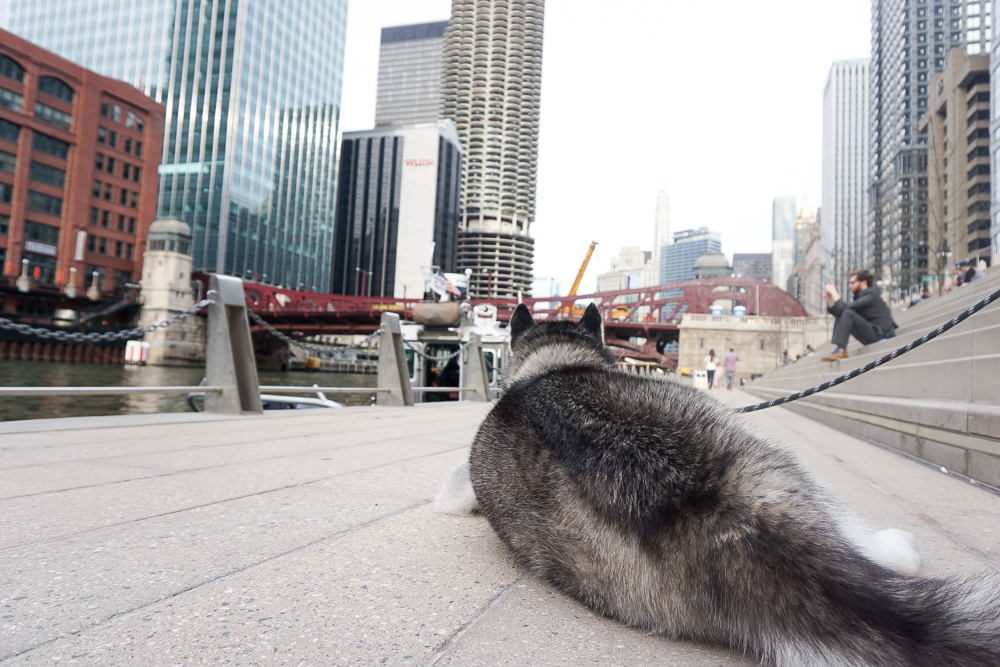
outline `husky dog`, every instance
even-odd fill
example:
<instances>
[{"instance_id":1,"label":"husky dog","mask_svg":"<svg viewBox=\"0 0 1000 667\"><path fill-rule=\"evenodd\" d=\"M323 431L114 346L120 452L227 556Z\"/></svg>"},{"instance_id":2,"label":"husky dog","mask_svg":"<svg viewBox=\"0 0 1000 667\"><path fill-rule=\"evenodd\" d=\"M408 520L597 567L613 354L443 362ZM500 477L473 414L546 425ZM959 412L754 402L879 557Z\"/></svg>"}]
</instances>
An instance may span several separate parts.
<instances>
[{"instance_id":1,"label":"husky dog","mask_svg":"<svg viewBox=\"0 0 1000 667\"><path fill-rule=\"evenodd\" d=\"M472 446L470 461L455 470L436 500L437 510L464 514L478 508L517 559L535 575L599 613L644 630L727 646L779 666L872 667L1000 666L1000 580L995 577L950 581L914 577L919 561L912 536L901 531L874 532L861 526L788 452L755 433L743 419L697 390L671 382L618 372L605 348L600 312L591 304L578 325L570 322L535 323L524 305L516 309L510 324L512 357L502 379L503 394L483 423Z\"/></svg>"}]
</instances>

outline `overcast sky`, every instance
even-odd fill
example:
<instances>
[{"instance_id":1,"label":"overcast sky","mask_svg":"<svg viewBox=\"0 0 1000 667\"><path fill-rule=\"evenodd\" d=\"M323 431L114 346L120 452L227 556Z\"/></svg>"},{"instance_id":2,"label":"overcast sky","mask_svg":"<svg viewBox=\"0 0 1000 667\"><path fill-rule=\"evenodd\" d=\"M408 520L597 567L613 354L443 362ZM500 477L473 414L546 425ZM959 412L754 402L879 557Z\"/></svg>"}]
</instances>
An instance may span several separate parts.
<instances>
[{"instance_id":1,"label":"overcast sky","mask_svg":"<svg viewBox=\"0 0 1000 667\"><path fill-rule=\"evenodd\" d=\"M808 196L812 209L821 204L822 94L833 61L870 56L870 0L798 0L686 2L675 0L624 0L616 4L594 0L547 0L545 14L537 211L534 225L536 277L554 277L567 292L592 239L599 242L579 293L594 292L597 277L624 245L651 249L656 195L663 182L671 195L671 231L706 226L722 234L723 252L770 252L771 201L777 195ZM451 0L351 0L348 18L341 128L346 131L373 127L380 33L382 27L449 19Z\"/></svg>"}]
</instances>

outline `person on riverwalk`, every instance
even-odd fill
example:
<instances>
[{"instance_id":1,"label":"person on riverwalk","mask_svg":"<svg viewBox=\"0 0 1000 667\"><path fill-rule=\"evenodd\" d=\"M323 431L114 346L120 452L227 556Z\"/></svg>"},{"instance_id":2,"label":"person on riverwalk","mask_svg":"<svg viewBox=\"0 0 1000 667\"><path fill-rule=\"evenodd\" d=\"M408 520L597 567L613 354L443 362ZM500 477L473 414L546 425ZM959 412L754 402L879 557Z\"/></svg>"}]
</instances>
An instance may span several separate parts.
<instances>
[{"instance_id":1,"label":"person on riverwalk","mask_svg":"<svg viewBox=\"0 0 1000 667\"><path fill-rule=\"evenodd\" d=\"M739 356L735 353L734 348L730 348L729 352L724 359L724 364L727 387L728 390L732 391L735 374L736 364L739 360Z\"/></svg>"},{"instance_id":2,"label":"person on riverwalk","mask_svg":"<svg viewBox=\"0 0 1000 667\"><path fill-rule=\"evenodd\" d=\"M847 345L852 336L865 345L893 337L897 325L894 321L889 307L881 298L876 288L872 286L874 278L870 271L861 268L850 275L848 285L854 297L849 304L841 298L833 282L828 282L824 289L828 305L827 311L836 318L832 339L836 347L832 354L822 359L824 361L835 361L848 358Z\"/></svg>"},{"instance_id":3,"label":"person on riverwalk","mask_svg":"<svg viewBox=\"0 0 1000 667\"><path fill-rule=\"evenodd\" d=\"M985 272L980 269L967 259L963 259L954 267L954 272L957 278L956 282L952 287L958 287L986 276Z\"/></svg>"},{"instance_id":4,"label":"person on riverwalk","mask_svg":"<svg viewBox=\"0 0 1000 667\"><path fill-rule=\"evenodd\" d=\"M704 361L707 378L708 389L711 390L713 386L714 375L715 375L719 361L715 354L714 349L711 349L706 357Z\"/></svg>"}]
</instances>

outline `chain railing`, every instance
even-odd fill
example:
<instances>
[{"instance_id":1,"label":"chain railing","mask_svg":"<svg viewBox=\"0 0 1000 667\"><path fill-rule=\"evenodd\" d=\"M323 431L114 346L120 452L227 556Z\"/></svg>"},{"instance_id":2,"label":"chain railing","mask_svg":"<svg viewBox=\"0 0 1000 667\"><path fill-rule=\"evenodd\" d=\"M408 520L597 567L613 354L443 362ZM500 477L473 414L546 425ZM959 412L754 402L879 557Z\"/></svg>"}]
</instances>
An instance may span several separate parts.
<instances>
[{"instance_id":1,"label":"chain railing","mask_svg":"<svg viewBox=\"0 0 1000 667\"><path fill-rule=\"evenodd\" d=\"M333 357L338 354L367 345L382 333L381 328L376 330L359 342L342 346L326 346L307 343L292 338L273 327L255 312L248 309L247 313L253 320L267 331L287 344L296 346L307 351L315 352L321 356Z\"/></svg>"},{"instance_id":2,"label":"chain railing","mask_svg":"<svg viewBox=\"0 0 1000 667\"><path fill-rule=\"evenodd\" d=\"M0 318L0 328L13 331L27 335L31 335L63 342L80 344L87 343L109 342L118 340L138 338L159 328L166 327L191 316L212 303L212 299L204 299L190 308L161 322L142 327L121 331L97 333L91 333L56 331L35 327L25 324L13 322L5 318Z\"/></svg>"}]
</instances>

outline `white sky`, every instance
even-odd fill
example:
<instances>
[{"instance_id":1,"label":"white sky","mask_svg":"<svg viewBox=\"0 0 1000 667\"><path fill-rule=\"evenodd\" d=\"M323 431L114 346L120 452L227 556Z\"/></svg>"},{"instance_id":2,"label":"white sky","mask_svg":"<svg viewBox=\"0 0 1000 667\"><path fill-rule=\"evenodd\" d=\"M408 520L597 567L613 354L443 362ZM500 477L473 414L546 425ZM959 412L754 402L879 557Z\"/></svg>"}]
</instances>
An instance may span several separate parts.
<instances>
[{"instance_id":1,"label":"white sky","mask_svg":"<svg viewBox=\"0 0 1000 667\"><path fill-rule=\"evenodd\" d=\"M870 55L870 0L771 0L767 2L648 0L547 0L545 15L537 211L534 226L536 279L554 277L566 293L592 240L599 243L580 288L581 295L595 291L596 279L623 245L651 249L656 195L663 182L671 195L671 231L704 226L722 233L723 252L770 252L772 199L781 195L808 196L811 208L821 206L822 96L831 62ZM351 0L348 17L341 127L345 132L373 127L380 28L449 19L451 0Z\"/></svg>"}]
</instances>

